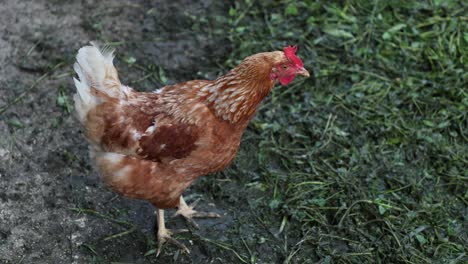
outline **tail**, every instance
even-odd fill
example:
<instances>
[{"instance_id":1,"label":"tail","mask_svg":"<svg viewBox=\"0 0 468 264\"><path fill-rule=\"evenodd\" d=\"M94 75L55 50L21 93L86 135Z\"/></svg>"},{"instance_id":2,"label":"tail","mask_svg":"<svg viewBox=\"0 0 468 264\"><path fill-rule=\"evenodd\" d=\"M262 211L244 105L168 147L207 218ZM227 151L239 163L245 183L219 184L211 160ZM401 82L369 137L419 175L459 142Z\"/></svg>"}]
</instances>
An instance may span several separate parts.
<instances>
[{"instance_id":1,"label":"tail","mask_svg":"<svg viewBox=\"0 0 468 264\"><path fill-rule=\"evenodd\" d=\"M86 120L87 113L99 103L103 98L97 98L97 93L91 91L94 89L110 97L116 98L120 98L126 87L122 87L116 70L113 64L113 50L107 49L100 50L98 46L95 43L91 42L92 46L86 46L81 48L78 52L74 66L74 69L78 76L79 80L73 77L77 92L74 96L75 106L80 122L84 123Z\"/></svg>"}]
</instances>

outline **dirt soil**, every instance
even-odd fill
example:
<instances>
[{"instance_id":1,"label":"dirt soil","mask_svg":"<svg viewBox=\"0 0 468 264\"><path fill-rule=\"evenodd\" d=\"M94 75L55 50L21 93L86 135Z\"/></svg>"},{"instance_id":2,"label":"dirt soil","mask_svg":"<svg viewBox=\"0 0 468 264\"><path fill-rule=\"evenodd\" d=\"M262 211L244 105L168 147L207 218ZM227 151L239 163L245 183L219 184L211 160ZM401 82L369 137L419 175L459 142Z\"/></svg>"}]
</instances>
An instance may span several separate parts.
<instances>
[{"instance_id":1,"label":"dirt soil","mask_svg":"<svg viewBox=\"0 0 468 264\"><path fill-rule=\"evenodd\" d=\"M229 43L222 39L213 39L203 28L198 32L191 30L193 17L225 12L227 7L214 1L162 1L73 1L51 0L26 1L2 0L0 7L0 263L107 263L111 262L144 263L236 263L240 261L238 252L226 245L243 243L240 238L247 240L257 239L261 241L255 249L244 248L240 255L247 256L250 249L256 251L258 263L275 263L283 260L283 255L277 253L275 248L285 242L272 236L273 232L252 219L253 214L239 206L255 195L243 192L238 178L231 180L224 174L212 175L197 182L185 194L190 202L200 198L199 210L213 210L221 214L223 218L212 220L198 220L201 229L177 237L192 250L189 256L171 246L166 246L161 256L155 257L154 208L147 202L122 198L103 186L96 171L91 165L88 155L88 146L73 114L71 97L74 92L72 63L77 50L90 41L113 42L117 50L116 64L124 83L130 84L141 90L155 90L155 82L144 78L145 73L142 69L131 65L147 65L151 63L164 69L169 83L204 77L213 77L217 72L217 64L229 50ZM188 226L180 218L168 219L168 228L184 228ZM134 231L122 236L105 239L133 227Z\"/></svg>"}]
</instances>

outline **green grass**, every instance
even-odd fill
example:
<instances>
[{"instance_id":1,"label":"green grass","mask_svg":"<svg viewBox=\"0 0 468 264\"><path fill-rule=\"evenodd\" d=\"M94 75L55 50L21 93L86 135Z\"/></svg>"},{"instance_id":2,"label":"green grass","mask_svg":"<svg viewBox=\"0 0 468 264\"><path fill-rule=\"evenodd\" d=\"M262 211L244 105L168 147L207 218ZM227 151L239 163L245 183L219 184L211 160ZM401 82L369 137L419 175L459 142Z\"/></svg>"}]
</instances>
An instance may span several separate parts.
<instances>
[{"instance_id":1,"label":"green grass","mask_svg":"<svg viewBox=\"0 0 468 264\"><path fill-rule=\"evenodd\" d=\"M226 39L230 47L221 46L227 58L207 58L221 65L199 65L193 74L203 76L216 72L223 73L235 66L245 57L257 52L277 50L289 45L299 45L298 54L313 77L306 80L299 78L289 87L278 86L264 103L244 136L242 146L235 163L221 174L200 179L196 186L214 197L215 202L234 220L225 233L205 237L195 234L193 240L219 248L219 253L208 247L210 256L224 256L233 263L263 263L272 260L293 263L460 263L467 261L468 229L468 135L467 131L468 85L468 5L463 0L455 1L256 1L235 1L223 14L205 12L195 16L188 10L180 32L194 34L201 31L216 40ZM131 70L141 75L128 83L138 88L165 84L175 76L163 67L138 56L141 40L111 35L120 39L109 39L96 33L104 43L128 47L118 50L119 70L125 75ZM57 91L57 104L66 115L73 111L70 97L61 85ZM93 262L104 262L97 245L84 244L83 249L91 255ZM0 109L0 115L19 101L45 77L47 73L8 105ZM101 32L98 15L82 26L89 31ZM80 213L91 214L118 224L128 224L92 210L80 209ZM159 41L158 28L144 35L145 41ZM12 119L9 124L18 128L24 127L20 120ZM149 9L145 14L149 17L154 10ZM157 261L153 255L148 260Z\"/></svg>"},{"instance_id":2,"label":"green grass","mask_svg":"<svg viewBox=\"0 0 468 264\"><path fill-rule=\"evenodd\" d=\"M229 175L244 175L249 171L241 166L252 162L258 171L244 188L262 190L259 206L282 221L285 232L300 239L293 241L285 262L303 263L374 263L461 263L467 260L468 147L467 143L468 75L468 5L463 1L435 1L271 1L237 1L230 9L226 24L229 40L233 48L224 66L229 69L251 53L278 49L296 43L299 47L298 54L314 77L304 81L299 80L289 87L276 87L270 99L264 103L245 136L242 150Z\"/></svg>"}]
</instances>

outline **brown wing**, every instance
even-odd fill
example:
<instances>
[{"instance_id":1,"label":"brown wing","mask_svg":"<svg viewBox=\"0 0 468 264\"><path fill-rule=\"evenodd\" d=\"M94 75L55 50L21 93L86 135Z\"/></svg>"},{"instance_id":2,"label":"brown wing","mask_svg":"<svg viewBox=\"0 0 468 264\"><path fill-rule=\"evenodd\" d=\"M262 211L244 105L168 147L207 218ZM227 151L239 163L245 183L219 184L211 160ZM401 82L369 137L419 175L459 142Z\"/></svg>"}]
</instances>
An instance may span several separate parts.
<instances>
[{"instance_id":1,"label":"brown wing","mask_svg":"<svg viewBox=\"0 0 468 264\"><path fill-rule=\"evenodd\" d=\"M139 157L139 158L157 161L179 159L186 157L197 148L196 142L199 138L199 128L194 125L184 123L177 121L161 107L161 102L158 101L158 95L153 93L138 93L135 98L132 98L127 101L115 100L109 100L101 104L89 114L89 120L87 126L87 135L92 141L97 143L105 151L120 153Z\"/></svg>"},{"instance_id":2,"label":"brown wing","mask_svg":"<svg viewBox=\"0 0 468 264\"><path fill-rule=\"evenodd\" d=\"M142 136L139 142L139 147L137 151L138 155L154 161L160 161L165 158L174 159L180 159L189 156L191 152L195 150L197 146L195 144L199 137L199 131L197 127L193 125L172 123L158 126L157 123L152 126L156 126L154 132L146 135Z\"/></svg>"}]
</instances>

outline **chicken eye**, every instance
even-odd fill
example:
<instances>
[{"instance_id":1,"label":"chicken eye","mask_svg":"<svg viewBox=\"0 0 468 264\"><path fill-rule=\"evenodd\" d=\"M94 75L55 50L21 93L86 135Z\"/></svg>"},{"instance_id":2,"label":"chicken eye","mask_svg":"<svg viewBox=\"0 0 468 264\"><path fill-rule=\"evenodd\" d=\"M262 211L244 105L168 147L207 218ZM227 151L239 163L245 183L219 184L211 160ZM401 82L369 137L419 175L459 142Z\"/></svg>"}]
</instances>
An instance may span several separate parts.
<instances>
[{"instance_id":1,"label":"chicken eye","mask_svg":"<svg viewBox=\"0 0 468 264\"><path fill-rule=\"evenodd\" d=\"M290 67L287 65L282 65L282 69L285 70L286 70Z\"/></svg>"}]
</instances>

